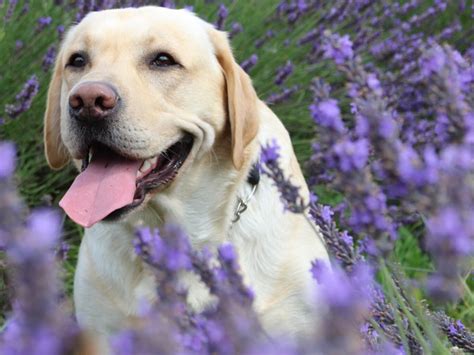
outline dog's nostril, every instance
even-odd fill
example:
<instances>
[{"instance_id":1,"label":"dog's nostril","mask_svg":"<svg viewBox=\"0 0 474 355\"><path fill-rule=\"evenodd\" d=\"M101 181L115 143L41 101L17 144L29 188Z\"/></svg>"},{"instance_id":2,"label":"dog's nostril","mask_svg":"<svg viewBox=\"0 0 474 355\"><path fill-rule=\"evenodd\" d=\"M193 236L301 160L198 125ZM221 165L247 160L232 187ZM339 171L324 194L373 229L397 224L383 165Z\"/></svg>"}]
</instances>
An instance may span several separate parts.
<instances>
[{"instance_id":1,"label":"dog's nostril","mask_svg":"<svg viewBox=\"0 0 474 355\"><path fill-rule=\"evenodd\" d=\"M114 108L116 104L116 97L114 96L104 96L100 95L102 96L98 96L95 101L95 106L105 111L106 110L110 110Z\"/></svg>"},{"instance_id":2,"label":"dog's nostril","mask_svg":"<svg viewBox=\"0 0 474 355\"><path fill-rule=\"evenodd\" d=\"M75 109L79 109L83 107L84 105L84 103L82 99L79 95L71 95L69 99L69 104L71 108Z\"/></svg>"},{"instance_id":3,"label":"dog's nostril","mask_svg":"<svg viewBox=\"0 0 474 355\"><path fill-rule=\"evenodd\" d=\"M95 101L94 106L101 109L106 109L106 107L104 107L104 98L102 96L98 96L100 97L97 97Z\"/></svg>"}]
</instances>

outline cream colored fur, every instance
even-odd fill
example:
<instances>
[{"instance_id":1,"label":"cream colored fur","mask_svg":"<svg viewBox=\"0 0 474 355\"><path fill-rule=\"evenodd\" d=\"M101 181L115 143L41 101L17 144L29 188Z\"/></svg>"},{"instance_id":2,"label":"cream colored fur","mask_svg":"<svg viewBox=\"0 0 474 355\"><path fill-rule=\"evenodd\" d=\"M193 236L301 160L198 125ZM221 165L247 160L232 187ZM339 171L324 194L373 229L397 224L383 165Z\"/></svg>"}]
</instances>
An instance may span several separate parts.
<instances>
[{"instance_id":1,"label":"cream colored fur","mask_svg":"<svg viewBox=\"0 0 474 355\"><path fill-rule=\"evenodd\" d=\"M189 234L192 245L197 249L205 245L213 248L224 242L231 242L236 248L244 280L256 294L254 307L269 335L299 337L314 323L315 290L316 285L309 272L311 261L317 258L327 260L327 253L315 228L304 216L284 211L278 192L269 178L262 176L256 193L238 223L232 224L238 197L246 197L251 189L246 179L252 164L258 160L261 145L275 138L281 148L281 166L307 199L308 190L295 156L288 133L278 118L254 93L249 79L235 63L224 35L187 11L149 7L137 9L112 10L90 14L67 34L58 58L48 97L48 106L45 118L45 144L48 161L53 168L61 168L71 156L77 164L82 157L78 141L71 128L67 105L69 93L77 84L90 80L107 81L117 87L126 107L110 135L110 142L116 150L130 157L141 159L155 155L168 147L182 130L195 135L195 144L190 156L171 185L161 192L149 196L143 206L118 222L101 222L86 230L81 246L75 279L74 296L77 318L80 324L98 335L103 353L107 351L107 337L126 325L136 315L141 299L155 300L154 280L149 270L134 253L132 241L136 225L159 226L165 223L179 224ZM156 49L171 52L185 69L162 72L151 72L144 59L147 53ZM189 288L188 300L191 307L199 312L213 301L207 290L193 274L183 275L183 281ZM82 72L68 70L65 65L70 55L79 49L90 54L92 64Z\"/></svg>"}]
</instances>

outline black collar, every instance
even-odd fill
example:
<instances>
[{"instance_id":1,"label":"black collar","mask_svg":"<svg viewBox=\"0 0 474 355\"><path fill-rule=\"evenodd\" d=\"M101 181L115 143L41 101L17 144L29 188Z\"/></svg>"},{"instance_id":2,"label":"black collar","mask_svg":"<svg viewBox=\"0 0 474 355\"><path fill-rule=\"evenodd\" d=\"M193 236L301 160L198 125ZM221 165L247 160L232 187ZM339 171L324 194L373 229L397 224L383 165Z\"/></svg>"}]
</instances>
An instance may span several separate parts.
<instances>
[{"instance_id":1,"label":"black collar","mask_svg":"<svg viewBox=\"0 0 474 355\"><path fill-rule=\"evenodd\" d=\"M252 167L247 178L247 182L252 186L257 186L260 180L260 171L259 167L257 163L254 163Z\"/></svg>"}]
</instances>

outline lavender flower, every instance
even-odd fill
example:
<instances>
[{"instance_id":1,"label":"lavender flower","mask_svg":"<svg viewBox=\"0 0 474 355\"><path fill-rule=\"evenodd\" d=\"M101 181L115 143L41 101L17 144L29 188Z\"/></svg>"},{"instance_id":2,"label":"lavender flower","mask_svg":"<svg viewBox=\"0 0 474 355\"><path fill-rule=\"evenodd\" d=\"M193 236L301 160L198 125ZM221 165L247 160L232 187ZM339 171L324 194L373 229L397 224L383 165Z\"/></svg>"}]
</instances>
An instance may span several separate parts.
<instances>
[{"instance_id":1,"label":"lavender flower","mask_svg":"<svg viewBox=\"0 0 474 355\"><path fill-rule=\"evenodd\" d=\"M313 8L317 6L312 2L308 2L304 0L300 0L296 1L281 1L277 7L277 14L280 16L284 15L284 20L290 25L294 25L302 17L308 14L309 10L313 7Z\"/></svg>"},{"instance_id":2,"label":"lavender flower","mask_svg":"<svg viewBox=\"0 0 474 355\"><path fill-rule=\"evenodd\" d=\"M286 178L278 163L280 156L279 152L280 148L275 140L262 147L260 157L262 172L266 175L271 178L279 191L284 208L294 213L301 213L305 210L307 206L303 198L301 197L299 192L300 188L292 184L291 181Z\"/></svg>"},{"instance_id":3,"label":"lavender flower","mask_svg":"<svg viewBox=\"0 0 474 355\"><path fill-rule=\"evenodd\" d=\"M330 268L322 262L315 260L311 272L319 284L318 291L318 295L323 301L328 308L326 315L322 321L332 324L330 327L321 327L316 335L319 339L319 347L330 353L339 353L362 354L366 354L366 349L359 332L359 330L365 318L369 316L373 284L373 273L370 269L367 264L358 264L354 266L353 272L349 275L337 267ZM335 338L339 339L336 343L331 340Z\"/></svg>"},{"instance_id":4,"label":"lavender flower","mask_svg":"<svg viewBox=\"0 0 474 355\"><path fill-rule=\"evenodd\" d=\"M89 12L93 10L93 1L87 0L79 0L75 3L75 7L77 8L76 18L75 16L76 22L80 22L87 14Z\"/></svg>"},{"instance_id":5,"label":"lavender flower","mask_svg":"<svg viewBox=\"0 0 474 355\"><path fill-rule=\"evenodd\" d=\"M168 8L176 8L176 5L174 0L162 0L157 4L160 6Z\"/></svg>"},{"instance_id":6,"label":"lavender flower","mask_svg":"<svg viewBox=\"0 0 474 355\"><path fill-rule=\"evenodd\" d=\"M168 353L191 351L203 353L240 353L259 345L255 337L261 330L251 307L253 299L252 294L243 284L234 250L230 245L224 245L218 248L217 260L220 265L211 267L210 262L211 254L205 251L199 252L191 249L186 235L178 227L167 225L160 231L143 228L138 230L134 243L136 251L151 267L157 279L159 302L153 305L144 304L141 326L119 333L112 341L113 348L118 353L157 351ZM190 269L191 265L195 271L209 288L210 292L218 297L217 304L201 314L195 314L185 306L186 292L179 284L177 277L179 273ZM158 329L166 335L165 337L156 337Z\"/></svg>"},{"instance_id":7,"label":"lavender flower","mask_svg":"<svg viewBox=\"0 0 474 355\"><path fill-rule=\"evenodd\" d=\"M352 46L353 44L348 35L340 36L336 34L332 34L329 32L325 34L325 41L323 45L324 57L332 59L337 64L342 64L346 61L352 59L354 54Z\"/></svg>"},{"instance_id":8,"label":"lavender flower","mask_svg":"<svg viewBox=\"0 0 474 355\"><path fill-rule=\"evenodd\" d=\"M20 40L16 40L15 43L15 51L18 52L24 47L24 42Z\"/></svg>"},{"instance_id":9,"label":"lavender flower","mask_svg":"<svg viewBox=\"0 0 474 355\"><path fill-rule=\"evenodd\" d=\"M65 26L63 25L58 25L56 29L58 36L59 39L61 40L63 37L65 30Z\"/></svg>"},{"instance_id":10,"label":"lavender flower","mask_svg":"<svg viewBox=\"0 0 474 355\"><path fill-rule=\"evenodd\" d=\"M436 312L432 314L432 318L438 325L441 330L447 335L450 340L452 344L456 344L460 348L465 350L468 352L474 352L474 336L460 321L456 321L452 319L442 312Z\"/></svg>"},{"instance_id":11,"label":"lavender flower","mask_svg":"<svg viewBox=\"0 0 474 355\"><path fill-rule=\"evenodd\" d=\"M306 33L298 40L298 44L301 45L305 45L303 44L309 43L313 41L319 36L319 32L318 29L312 29Z\"/></svg>"},{"instance_id":12,"label":"lavender flower","mask_svg":"<svg viewBox=\"0 0 474 355\"><path fill-rule=\"evenodd\" d=\"M353 307L353 302L360 302L362 306L367 312L370 304L371 293L371 289L373 281L373 276L367 264L356 265L350 277L342 270L338 268L331 268L323 262L317 260L313 263L311 271L314 277L320 286L320 295L325 298L325 303L330 305L331 307L343 309L346 311L349 309L356 309L359 307Z\"/></svg>"},{"instance_id":13,"label":"lavender flower","mask_svg":"<svg viewBox=\"0 0 474 355\"><path fill-rule=\"evenodd\" d=\"M227 19L228 15L228 11L227 7L223 4L220 4L218 11L218 17L215 24L217 29L222 30L224 29L225 20Z\"/></svg>"},{"instance_id":14,"label":"lavender flower","mask_svg":"<svg viewBox=\"0 0 474 355\"><path fill-rule=\"evenodd\" d=\"M367 140L361 139L356 141L342 140L336 143L333 147L334 156L334 160L330 166L336 168L343 172L349 172L355 170L362 170L366 165L368 159L369 151L369 145Z\"/></svg>"},{"instance_id":15,"label":"lavender flower","mask_svg":"<svg viewBox=\"0 0 474 355\"><path fill-rule=\"evenodd\" d=\"M230 39L234 38L235 36L243 31L243 28L241 24L237 22L233 22L231 26L231 30L230 30L228 35Z\"/></svg>"},{"instance_id":16,"label":"lavender flower","mask_svg":"<svg viewBox=\"0 0 474 355\"><path fill-rule=\"evenodd\" d=\"M62 241L58 247L56 249L55 253L58 259L64 261L68 259L69 253L71 247L70 244L64 241Z\"/></svg>"},{"instance_id":17,"label":"lavender flower","mask_svg":"<svg viewBox=\"0 0 474 355\"><path fill-rule=\"evenodd\" d=\"M258 61L258 57L256 54L252 54L249 58L243 61L240 65L243 70L248 73L250 70L250 69L254 67Z\"/></svg>"},{"instance_id":18,"label":"lavender flower","mask_svg":"<svg viewBox=\"0 0 474 355\"><path fill-rule=\"evenodd\" d=\"M21 219L23 208L15 193L11 180L5 180L0 175L0 204L2 211L0 219L0 244L5 248L10 270L10 277L13 282L15 296L12 313L6 321L0 340L0 352L6 354L26 354L37 353L60 354L72 351L78 332L70 317L63 313L58 303L60 295L56 269L52 250L59 237L60 229L60 218L56 213L48 210L36 210L27 218L26 227ZM1 154L7 163L13 159L14 153L12 147L8 148L7 143L1 143ZM11 165L2 173L11 174Z\"/></svg>"},{"instance_id":19,"label":"lavender flower","mask_svg":"<svg viewBox=\"0 0 474 355\"><path fill-rule=\"evenodd\" d=\"M52 23L52 18L48 16L49 17L40 17L37 21L37 23L36 32L40 32L42 31Z\"/></svg>"},{"instance_id":20,"label":"lavender flower","mask_svg":"<svg viewBox=\"0 0 474 355\"><path fill-rule=\"evenodd\" d=\"M181 232L177 227L171 226L167 226L164 232L165 232L168 239L166 246L158 230L150 230L147 228L137 230L137 236L134 242L136 252L144 258L150 265L163 265L168 270L173 271L190 269L191 265L191 261L188 256L190 250L190 246L186 235Z\"/></svg>"},{"instance_id":21,"label":"lavender flower","mask_svg":"<svg viewBox=\"0 0 474 355\"><path fill-rule=\"evenodd\" d=\"M5 15L4 19L6 23L7 22L11 19L14 13L16 6L18 2L17 0L9 0L8 5Z\"/></svg>"},{"instance_id":22,"label":"lavender flower","mask_svg":"<svg viewBox=\"0 0 474 355\"><path fill-rule=\"evenodd\" d=\"M10 177L13 173L15 169L16 161L16 150L14 144L10 142L0 142L0 179L4 179Z\"/></svg>"},{"instance_id":23,"label":"lavender flower","mask_svg":"<svg viewBox=\"0 0 474 355\"><path fill-rule=\"evenodd\" d=\"M289 88L285 88L281 91L277 93L270 94L268 98L264 101L269 105L275 105L289 100L293 95L295 93L298 91L299 87L298 85L295 85Z\"/></svg>"},{"instance_id":24,"label":"lavender flower","mask_svg":"<svg viewBox=\"0 0 474 355\"><path fill-rule=\"evenodd\" d=\"M290 76L293 71L293 65L290 61L286 61L288 62L284 65L278 68L277 71L275 80L275 84L281 86L288 77L289 76Z\"/></svg>"},{"instance_id":25,"label":"lavender flower","mask_svg":"<svg viewBox=\"0 0 474 355\"><path fill-rule=\"evenodd\" d=\"M333 130L338 133L344 133L345 129L343 121L342 123L341 113L336 100L332 99L328 99L317 104L310 105L310 110L314 121L323 127Z\"/></svg>"},{"instance_id":26,"label":"lavender flower","mask_svg":"<svg viewBox=\"0 0 474 355\"><path fill-rule=\"evenodd\" d=\"M56 47L53 45L49 47L46 53L43 58L42 67L45 72L47 72L51 67L54 63L56 56Z\"/></svg>"},{"instance_id":27,"label":"lavender flower","mask_svg":"<svg viewBox=\"0 0 474 355\"><path fill-rule=\"evenodd\" d=\"M24 15L29 12L30 6L28 2L24 4L21 10L20 14L21 16Z\"/></svg>"},{"instance_id":28,"label":"lavender flower","mask_svg":"<svg viewBox=\"0 0 474 355\"><path fill-rule=\"evenodd\" d=\"M31 106L33 99L39 91L39 83L36 75L32 75L27 81L24 85L20 93L15 96L17 104L10 104L5 106L5 112L12 118L16 118L22 113L28 110Z\"/></svg>"}]
</instances>

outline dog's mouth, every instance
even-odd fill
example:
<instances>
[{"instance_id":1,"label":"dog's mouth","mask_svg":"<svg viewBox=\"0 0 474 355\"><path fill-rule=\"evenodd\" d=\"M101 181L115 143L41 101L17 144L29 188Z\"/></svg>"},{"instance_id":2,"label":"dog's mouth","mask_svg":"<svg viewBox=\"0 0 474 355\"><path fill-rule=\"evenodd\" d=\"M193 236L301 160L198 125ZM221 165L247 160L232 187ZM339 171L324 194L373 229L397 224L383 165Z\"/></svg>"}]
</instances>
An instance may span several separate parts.
<instances>
[{"instance_id":1,"label":"dog's mouth","mask_svg":"<svg viewBox=\"0 0 474 355\"><path fill-rule=\"evenodd\" d=\"M133 202L111 213L105 219L112 219L117 217L142 204L147 194L153 192L157 192L167 187L175 178L178 174L179 170L186 160L193 146L193 136L187 133L183 138L158 155L148 159L144 160L136 174L136 190L134 196Z\"/></svg>"},{"instance_id":2,"label":"dog's mouth","mask_svg":"<svg viewBox=\"0 0 474 355\"><path fill-rule=\"evenodd\" d=\"M186 133L180 140L173 144L156 156L146 159L129 159L104 146L96 144L91 147L89 156L83 159L82 170L66 194L60 202L60 205L75 222L85 227L89 227L101 220L116 218L141 205L148 194L155 193L164 189L174 180L191 152L194 140L192 135Z\"/></svg>"}]
</instances>

